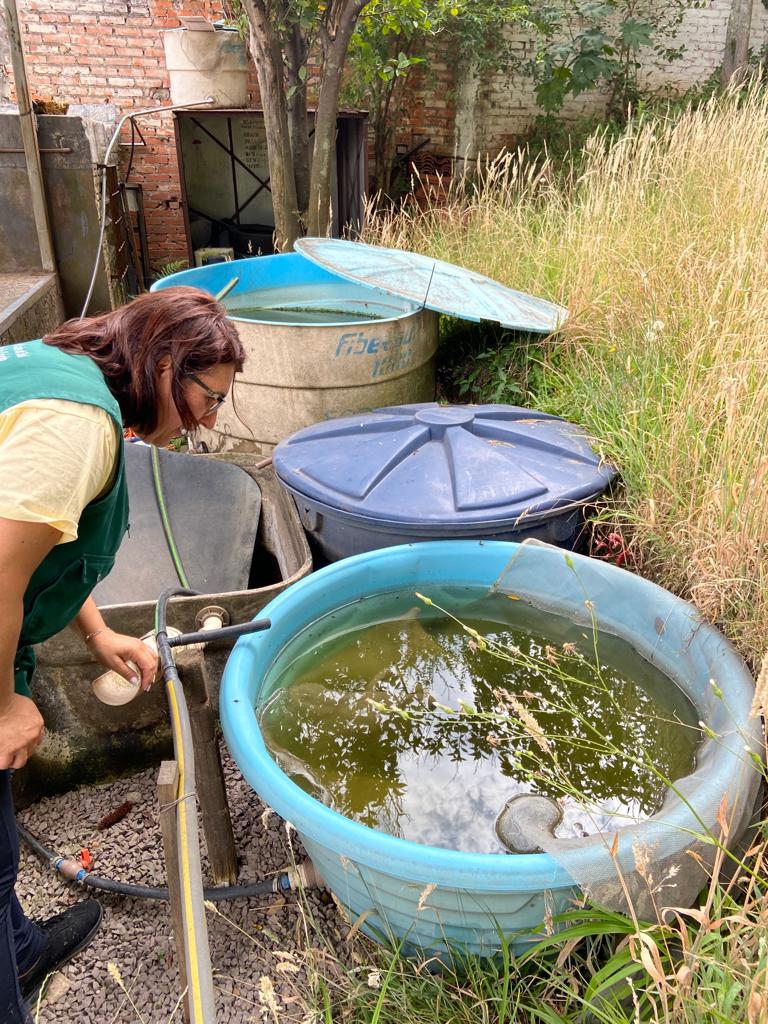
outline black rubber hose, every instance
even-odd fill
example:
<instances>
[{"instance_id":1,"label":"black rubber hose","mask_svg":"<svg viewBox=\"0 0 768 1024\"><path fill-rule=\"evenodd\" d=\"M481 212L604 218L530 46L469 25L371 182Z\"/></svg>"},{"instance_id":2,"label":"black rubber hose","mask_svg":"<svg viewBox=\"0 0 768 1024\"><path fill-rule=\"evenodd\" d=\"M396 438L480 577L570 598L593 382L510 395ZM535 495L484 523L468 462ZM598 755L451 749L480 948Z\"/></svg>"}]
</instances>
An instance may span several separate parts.
<instances>
[{"instance_id":1,"label":"black rubber hose","mask_svg":"<svg viewBox=\"0 0 768 1024\"><path fill-rule=\"evenodd\" d=\"M232 886L208 887L204 889L205 899L215 902L268 895L287 891L292 887L287 873L282 873L260 882ZM75 876L63 875L69 880L96 889L132 897L167 901L169 897L167 887L155 887L133 884L114 880L91 874L81 867ZM46 848L35 836L22 826L17 824L18 833L31 850L41 859L61 873L58 865L66 862L77 864L74 858L65 858Z\"/></svg>"},{"instance_id":2,"label":"black rubber hose","mask_svg":"<svg viewBox=\"0 0 768 1024\"><path fill-rule=\"evenodd\" d=\"M222 627L211 630L203 630L168 638L168 648L176 648L195 644L236 639L242 636L268 629L271 625L271 619L258 619L250 622Z\"/></svg>"}]
</instances>

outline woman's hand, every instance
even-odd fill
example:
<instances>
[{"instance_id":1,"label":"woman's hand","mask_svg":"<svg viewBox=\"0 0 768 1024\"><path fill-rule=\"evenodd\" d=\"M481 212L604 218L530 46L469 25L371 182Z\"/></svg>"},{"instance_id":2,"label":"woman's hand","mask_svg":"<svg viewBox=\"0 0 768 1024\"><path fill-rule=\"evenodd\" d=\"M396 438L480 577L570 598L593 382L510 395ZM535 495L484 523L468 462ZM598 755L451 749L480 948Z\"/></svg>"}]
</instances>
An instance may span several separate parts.
<instances>
[{"instance_id":1,"label":"woman's hand","mask_svg":"<svg viewBox=\"0 0 768 1024\"><path fill-rule=\"evenodd\" d=\"M33 700L20 694L12 693L0 708L0 770L22 768L42 738L44 727L43 719Z\"/></svg>"},{"instance_id":2,"label":"woman's hand","mask_svg":"<svg viewBox=\"0 0 768 1024\"><path fill-rule=\"evenodd\" d=\"M139 639L114 632L110 629L105 629L88 641L88 645L94 656L104 667L113 670L130 682L136 681L134 670L126 663L130 660L137 666L140 672L140 681L142 690L148 690L156 678L158 669L158 658L154 651Z\"/></svg>"},{"instance_id":3,"label":"woman's hand","mask_svg":"<svg viewBox=\"0 0 768 1024\"><path fill-rule=\"evenodd\" d=\"M23 598L31 576L62 534L47 524L12 520L0 517L0 770L22 767L42 737L44 725L39 711L32 699L14 692L14 664L23 617Z\"/></svg>"}]
</instances>

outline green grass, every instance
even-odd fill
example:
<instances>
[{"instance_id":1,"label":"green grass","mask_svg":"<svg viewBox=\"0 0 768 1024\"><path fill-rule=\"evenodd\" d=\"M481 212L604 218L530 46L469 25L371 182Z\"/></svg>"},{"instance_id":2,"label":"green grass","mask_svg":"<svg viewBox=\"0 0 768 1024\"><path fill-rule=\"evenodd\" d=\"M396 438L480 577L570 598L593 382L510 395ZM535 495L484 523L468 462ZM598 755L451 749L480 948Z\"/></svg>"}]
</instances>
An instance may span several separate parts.
<instances>
[{"instance_id":1,"label":"green grass","mask_svg":"<svg viewBox=\"0 0 768 1024\"><path fill-rule=\"evenodd\" d=\"M415 250L478 270L510 286L565 304L571 315L559 337L543 343L488 331L479 342L461 327L443 346L441 380L448 398L530 404L585 424L599 450L619 465L626 487L621 502L606 514L625 535L643 572L692 601L713 621L722 626L754 666L760 663L768 635L768 205L768 101L757 91L744 98L726 97L673 117L631 125L617 142L593 135L573 177L508 154L425 209L416 206L370 221L366 241Z\"/></svg>"},{"instance_id":2,"label":"green grass","mask_svg":"<svg viewBox=\"0 0 768 1024\"><path fill-rule=\"evenodd\" d=\"M355 1024L627 1024L650 1021L680 1024L760 1024L766 1019L766 919L757 890L738 900L726 889L713 885L700 911L672 913L670 925L643 925L601 907L576 909L551 922L559 930L524 955L515 956L506 942L495 962L456 957L452 966L414 960L358 940L357 955L360 966L329 972L327 958L319 962L313 1000L302 1000L302 1019Z\"/></svg>"}]
</instances>

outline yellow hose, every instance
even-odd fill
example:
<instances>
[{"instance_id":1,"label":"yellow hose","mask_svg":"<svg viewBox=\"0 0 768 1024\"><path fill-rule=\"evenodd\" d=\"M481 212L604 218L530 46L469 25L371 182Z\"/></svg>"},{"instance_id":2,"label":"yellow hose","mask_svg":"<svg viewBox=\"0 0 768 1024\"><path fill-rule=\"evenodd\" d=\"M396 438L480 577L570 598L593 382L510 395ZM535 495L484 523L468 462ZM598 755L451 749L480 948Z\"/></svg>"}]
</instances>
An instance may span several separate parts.
<instances>
[{"instance_id":1,"label":"yellow hose","mask_svg":"<svg viewBox=\"0 0 768 1024\"><path fill-rule=\"evenodd\" d=\"M184 796L186 769L184 745L182 741L178 700L173 680L166 680L172 719L172 729L178 770L177 809L179 824L178 830L179 852L179 861L183 907L183 920L192 921L194 917L194 900L191 881L192 877L188 845L186 839L188 826L187 815L187 800ZM193 1021L199 1020L206 1024L204 1017L196 1015L194 1007L199 1007L202 1014L203 998L200 976L198 946L194 927L185 925L185 939L188 949L187 972L190 1000L190 1012ZM208 962L210 965L210 954L208 950Z\"/></svg>"},{"instance_id":2,"label":"yellow hose","mask_svg":"<svg viewBox=\"0 0 768 1024\"><path fill-rule=\"evenodd\" d=\"M174 594L190 594L189 589L173 588L164 593L158 602L155 621L157 643L168 698L174 750L178 769L178 783L176 794L177 833L183 928L184 934L190 1017L193 1024L211 1024L216 1018L211 961L205 913L196 808L191 810L188 803L196 799L194 777L194 753L188 711L169 645L166 629L165 610L168 598Z\"/></svg>"}]
</instances>

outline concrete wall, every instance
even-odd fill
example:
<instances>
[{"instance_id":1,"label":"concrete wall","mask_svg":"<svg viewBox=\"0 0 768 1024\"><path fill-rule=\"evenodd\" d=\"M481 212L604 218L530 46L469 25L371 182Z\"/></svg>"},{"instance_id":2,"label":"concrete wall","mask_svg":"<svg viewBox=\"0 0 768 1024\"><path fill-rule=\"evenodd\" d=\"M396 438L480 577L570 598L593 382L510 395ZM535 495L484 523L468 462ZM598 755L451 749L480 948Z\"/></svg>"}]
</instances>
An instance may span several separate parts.
<instances>
[{"instance_id":1,"label":"concrete wall","mask_svg":"<svg viewBox=\"0 0 768 1024\"><path fill-rule=\"evenodd\" d=\"M65 318L61 297L56 277L52 274L19 274L0 274L0 345L24 341L41 337L61 324Z\"/></svg>"},{"instance_id":2,"label":"concrete wall","mask_svg":"<svg viewBox=\"0 0 768 1024\"><path fill-rule=\"evenodd\" d=\"M38 139L41 150L41 162L56 260L65 310L68 316L79 315L88 287L99 244L98 177L94 173L97 162L103 158L108 138L114 129L115 109L101 103L95 113L105 116L103 122L87 117L63 115L41 115L37 117ZM40 269L40 259L18 114L14 108L0 109L0 148L7 150L0 153L0 271L5 273ZM110 309L122 297L106 268L111 261L108 252L103 252L100 259L91 306L93 313ZM113 232L107 231L107 241Z\"/></svg>"},{"instance_id":3,"label":"concrete wall","mask_svg":"<svg viewBox=\"0 0 768 1024\"><path fill-rule=\"evenodd\" d=\"M17 110L9 107L6 111L0 109L0 148L11 152L0 152L0 247L1 259L0 270L5 273L42 270L39 244L32 207L32 195L22 143L21 130Z\"/></svg>"}]
</instances>

